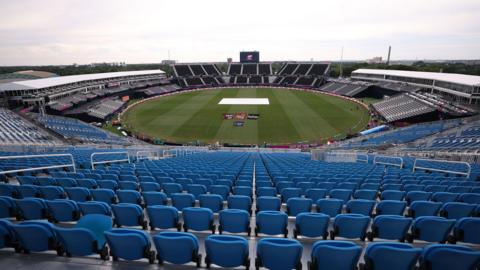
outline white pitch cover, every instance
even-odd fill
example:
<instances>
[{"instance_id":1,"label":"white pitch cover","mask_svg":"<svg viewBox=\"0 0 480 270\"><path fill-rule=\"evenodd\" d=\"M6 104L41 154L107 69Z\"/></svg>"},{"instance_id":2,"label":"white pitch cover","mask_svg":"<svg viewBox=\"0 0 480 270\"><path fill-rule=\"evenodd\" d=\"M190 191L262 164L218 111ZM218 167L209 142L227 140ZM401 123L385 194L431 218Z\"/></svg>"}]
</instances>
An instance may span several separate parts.
<instances>
[{"instance_id":1,"label":"white pitch cover","mask_svg":"<svg viewBox=\"0 0 480 270\"><path fill-rule=\"evenodd\" d=\"M222 105L269 105L269 99L267 98L224 98L217 104Z\"/></svg>"}]
</instances>

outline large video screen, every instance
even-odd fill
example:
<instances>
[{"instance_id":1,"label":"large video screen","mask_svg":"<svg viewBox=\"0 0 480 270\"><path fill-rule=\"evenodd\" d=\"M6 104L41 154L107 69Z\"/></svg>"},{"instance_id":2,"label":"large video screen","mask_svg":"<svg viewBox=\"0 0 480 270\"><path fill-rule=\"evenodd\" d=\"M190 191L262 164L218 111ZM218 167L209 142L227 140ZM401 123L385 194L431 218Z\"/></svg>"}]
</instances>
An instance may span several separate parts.
<instances>
[{"instance_id":1,"label":"large video screen","mask_svg":"<svg viewBox=\"0 0 480 270\"><path fill-rule=\"evenodd\" d=\"M259 56L259 52L257 51L252 51L250 52L240 52L240 62L243 63L257 63L260 61Z\"/></svg>"}]
</instances>

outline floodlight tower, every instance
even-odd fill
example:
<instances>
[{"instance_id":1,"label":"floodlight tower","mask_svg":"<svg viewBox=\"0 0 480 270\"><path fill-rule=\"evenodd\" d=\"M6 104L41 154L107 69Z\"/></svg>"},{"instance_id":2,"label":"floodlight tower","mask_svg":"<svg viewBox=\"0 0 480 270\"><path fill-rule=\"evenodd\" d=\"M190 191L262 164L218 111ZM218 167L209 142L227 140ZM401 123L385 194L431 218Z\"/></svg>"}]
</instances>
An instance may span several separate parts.
<instances>
[{"instance_id":1,"label":"floodlight tower","mask_svg":"<svg viewBox=\"0 0 480 270\"><path fill-rule=\"evenodd\" d=\"M388 48L388 52L386 64L388 67L390 63L391 50L391 46L389 46Z\"/></svg>"},{"instance_id":2,"label":"floodlight tower","mask_svg":"<svg viewBox=\"0 0 480 270\"><path fill-rule=\"evenodd\" d=\"M341 55L339 71L339 78L342 78L343 76L343 54L344 48L342 45L341 50Z\"/></svg>"}]
</instances>

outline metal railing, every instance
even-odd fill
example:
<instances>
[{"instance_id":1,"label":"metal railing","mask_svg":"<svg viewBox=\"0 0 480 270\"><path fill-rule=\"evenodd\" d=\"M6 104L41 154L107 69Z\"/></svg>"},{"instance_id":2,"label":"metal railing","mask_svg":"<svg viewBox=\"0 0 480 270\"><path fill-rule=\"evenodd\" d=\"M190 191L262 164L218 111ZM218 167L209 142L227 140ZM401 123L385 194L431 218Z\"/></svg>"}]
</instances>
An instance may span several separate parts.
<instances>
[{"instance_id":1,"label":"metal railing","mask_svg":"<svg viewBox=\"0 0 480 270\"><path fill-rule=\"evenodd\" d=\"M0 156L0 160L15 159L41 158L42 157L70 157L71 163L65 164L54 165L46 166L33 167L21 169L17 169L4 171L0 171L0 175L8 174L11 173L24 172L40 170L48 169L63 168L73 168L73 172L77 172L76 171L75 161L72 154L45 154L43 155L31 155L9 156Z\"/></svg>"},{"instance_id":2,"label":"metal railing","mask_svg":"<svg viewBox=\"0 0 480 270\"><path fill-rule=\"evenodd\" d=\"M413 166L412 172L415 172L416 169L420 169L432 171L450 173L464 175L468 178L469 177L470 177L471 172L471 168L470 164L466 162L450 161L442 160L422 159L415 159ZM458 164L462 164L466 166L467 170L466 172L449 170L445 169L438 169L433 167L425 166L417 166L417 161L426 161L429 163L433 163L437 162L441 163Z\"/></svg>"},{"instance_id":3,"label":"metal railing","mask_svg":"<svg viewBox=\"0 0 480 270\"><path fill-rule=\"evenodd\" d=\"M95 169L95 165L98 164L117 163L122 162L126 162L130 163L130 157L129 153L125 151L126 152L98 152L92 153L90 157L92 170ZM115 159L111 160L95 161L93 160L94 156L105 155L111 155L114 154L125 154L127 158L123 159Z\"/></svg>"},{"instance_id":4,"label":"metal railing","mask_svg":"<svg viewBox=\"0 0 480 270\"><path fill-rule=\"evenodd\" d=\"M396 166L400 168L403 168L404 162L403 158L401 157L390 156L380 155L375 155L373 163L376 164L380 164L387 165ZM379 161L378 158L384 158L389 159L400 160L400 164L390 162L386 161Z\"/></svg>"},{"instance_id":5,"label":"metal railing","mask_svg":"<svg viewBox=\"0 0 480 270\"><path fill-rule=\"evenodd\" d=\"M158 159L161 157L160 154L160 150L157 151L153 150L143 150L141 151L137 151L136 154L136 161L145 160L143 159L154 160Z\"/></svg>"}]
</instances>

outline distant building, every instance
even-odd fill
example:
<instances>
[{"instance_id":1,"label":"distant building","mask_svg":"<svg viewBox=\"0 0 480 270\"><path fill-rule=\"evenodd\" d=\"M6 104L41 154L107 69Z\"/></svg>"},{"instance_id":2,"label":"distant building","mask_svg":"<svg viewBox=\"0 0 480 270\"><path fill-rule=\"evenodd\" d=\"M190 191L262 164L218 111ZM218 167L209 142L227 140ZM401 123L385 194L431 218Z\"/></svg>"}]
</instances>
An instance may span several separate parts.
<instances>
[{"instance_id":1,"label":"distant building","mask_svg":"<svg viewBox=\"0 0 480 270\"><path fill-rule=\"evenodd\" d=\"M171 65L176 64L177 61L175 60L163 60L162 59L161 64L166 65Z\"/></svg>"},{"instance_id":2,"label":"distant building","mask_svg":"<svg viewBox=\"0 0 480 270\"><path fill-rule=\"evenodd\" d=\"M233 60L230 56L228 59L227 57L227 63L229 63L229 64L233 62Z\"/></svg>"},{"instance_id":3,"label":"distant building","mask_svg":"<svg viewBox=\"0 0 480 270\"><path fill-rule=\"evenodd\" d=\"M115 66L122 67L126 66L126 63L124 62L105 62L101 63L93 63L89 64L90 67L105 66Z\"/></svg>"},{"instance_id":4,"label":"distant building","mask_svg":"<svg viewBox=\"0 0 480 270\"><path fill-rule=\"evenodd\" d=\"M371 58L373 59L369 59L365 60L368 62L366 63L373 64L378 64L382 63L382 57L378 57L379 56L375 57Z\"/></svg>"}]
</instances>

